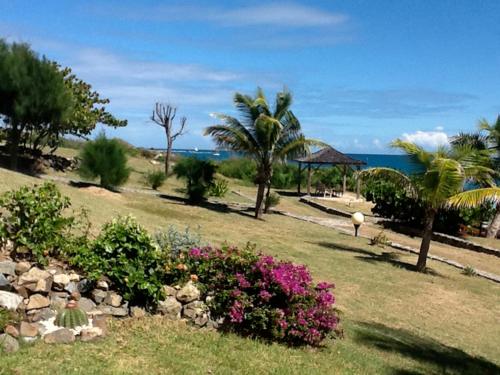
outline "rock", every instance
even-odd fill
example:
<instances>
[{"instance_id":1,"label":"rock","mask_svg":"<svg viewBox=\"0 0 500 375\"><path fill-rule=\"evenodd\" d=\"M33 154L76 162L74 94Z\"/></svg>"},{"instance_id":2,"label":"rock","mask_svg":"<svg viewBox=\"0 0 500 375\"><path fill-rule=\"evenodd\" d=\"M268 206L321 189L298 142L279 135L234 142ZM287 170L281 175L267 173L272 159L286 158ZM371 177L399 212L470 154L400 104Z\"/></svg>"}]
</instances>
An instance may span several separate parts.
<instances>
[{"instance_id":1,"label":"rock","mask_svg":"<svg viewBox=\"0 0 500 375\"><path fill-rule=\"evenodd\" d=\"M92 290L94 286L94 282L88 279L82 279L82 280L78 282L77 287L79 292L83 294L87 294L88 293Z\"/></svg>"},{"instance_id":2,"label":"rock","mask_svg":"<svg viewBox=\"0 0 500 375\"><path fill-rule=\"evenodd\" d=\"M52 277L48 277L48 278L38 280L38 282L30 284L24 284L24 287L28 289L33 292L44 293L48 293L51 291L52 285Z\"/></svg>"},{"instance_id":3,"label":"rock","mask_svg":"<svg viewBox=\"0 0 500 375\"><path fill-rule=\"evenodd\" d=\"M135 318L142 318L146 316L146 311L140 307L134 306L130 308L130 315Z\"/></svg>"},{"instance_id":4,"label":"rock","mask_svg":"<svg viewBox=\"0 0 500 375\"><path fill-rule=\"evenodd\" d=\"M18 283L20 286L28 284L35 284L39 282L40 280L44 280L50 278L51 278L51 276L49 272L33 267L35 268L31 268L28 272L23 273L19 278Z\"/></svg>"},{"instance_id":5,"label":"rock","mask_svg":"<svg viewBox=\"0 0 500 375\"><path fill-rule=\"evenodd\" d=\"M76 292L78 292L78 286L77 282L71 281L66 285L65 284L64 290L71 294L71 293Z\"/></svg>"},{"instance_id":6,"label":"rock","mask_svg":"<svg viewBox=\"0 0 500 375\"><path fill-rule=\"evenodd\" d=\"M114 307L120 307L121 305L122 297L116 293L112 292L109 292L104 300L104 303L110 305Z\"/></svg>"},{"instance_id":7,"label":"rock","mask_svg":"<svg viewBox=\"0 0 500 375\"><path fill-rule=\"evenodd\" d=\"M0 274L0 290L3 290L8 291L11 289L11 285L9 280L1 273Z\"/></svg>"},{"instance_id":8,"label":"rock","mask_svg":"<svg viewBox=\"0 0 500 375\"><path fill-rule=\"evenodd\" d=\"M16 275L15 271L16 267L16 263L12 261L8 260L4 261L1 261L0 264L0 274L9 275Z\"/></svg>"},{"instance_id":9,"label":"rock","mask_svg":"<svg viewBox=\"0 0 500 375\"><path fill-rule=\"evenodd\" d=\"M165 316L169 319L175 320L180 319L181 315L182 305L179 301L177 301L175 297L169 296L164 301L160 301L157 309L159 313Z\"/></svg>"},{"instance_id":10,"label":"rock","mask_svg":"<svg viewBox=\"0 0 500 375\"><path fill-rule=\"evenodd\" d=\"M102 336L103 334L101 328L97 327L93 327L91 328L83 329L80 334L80 337L81 341L86 342L94 340Z\"/></svg>"},{"instance_id":11,"label":"rock","mask_svg":"<svg viewBox=\"0 0 500 375\"><path fill-rule=\"evenodd\" d=\"M12 310L15 311L21 303L23 301L23 297L17 294L5 291L0 291L0 307L2 307L8 310Z\"/></svg>"},{"instance_id":12,"label":"rock","mask_svg":"<svg viewBox=\"0 0 500 375\"><path fill-rule=\"evenodd\" d=\"M27 289L23 286L20 286L16 283L12 285L17 294L18 294L24 298L26 299L29 298L29 294Z\"/></svg>"},{"instance_id":13,"label":"rock","mask_svg":"<svg viewBox=\"0 0 500 375\"><path fill-rule=\"evenodd\" d=\"M50 300L50 308L57 311L64 309L68 301L67 297L63 297L55 295L52 295L51 299Z\"/></svg>"},{"instance_id":14,"label":"rock","mask_svg":"<svg viewBox=\"0 0 500 375\"><path fill-rule=\"evenodd\" d=\"M166 297L167 296L175 296L177 294L177 290L174 288L170 286L166 285L163 286L163 291Z\"/></svg>"},{"instance_id":15,"label":"rock","mask_svg":"<svg viewBox=\"0 0 500 375\"><path fill-rule=\"evenodd\" d=\"M27 272L31 269L31 265L30 263L25 261L20 261L22 262L17 263L15 267L15 271L18 276Z\"/></svg>"},{"instance_id":16,"label":"rock","mask_svg":"<svg viewBox=\"0 0 500 375\"><path fill-rule=\"evenodd\" d=\"M203 315L197 317L193 320L194 324L200 327L202 327L206 325L209 319L207 314L203 314Z\"/></svg>"},{"instance_id":17,"label":"rock","mask_svg":"<svg viewBox=\"0 0 500 375\"><path fill-rule=\"evenodd\" d=\"M99 304L102 303L107 296L108 293L105 291L98 289L94 289L91 294L94 301Z\"/></svg>"},{"instance_id":18,"label":"rock","mask_svg":"<svg viewBox=\"0 0 500 375\"><path fill-rule=\"evenodd\" d=\"M101 329L102 335L103 336L105 336L107 333L107 320L108 320L106 316L100 315L102 316L94 316L92 320L92 323L93 327L97 327L97 328Z\"/></svg>"},{"instance_id":19,"label":"rock","mask_svg":"<svg viewBox=\"0 0 500 375\"><path fill-rule=\"evenodd\" d=\"M40 294L33 294L29 299L29 301L26 307L27 310L38 309L39 309L50 306L50 300L46 297Z\"/></svg>"},{"instance_id":20,"label":"rock","mask_svg":"<svg viewBox=\"0 0 500 375\"><path fill-rule=\"evenodd\" d=\"M19 337L19 332L18 330L15 326L11 325L6 325L4 330L5 332L6 333L15 338Z\"/></svg>"},{"instance_id":21,"label":"rock","mask_svg":"<svg viewBox=\"0 0 500 375\"><path fill-rule=\"evenodd\" d=\"M80 281L80 275L77 274L73 272L69 274L70 281L76 282Z\"/></svg>"},{"instance_id":22,"label":"rock","mask_svg":"<svg viewBox=\"0 0 500 375\"><path fill-rule=\"evenodd\" d=\"M64 290L65 287L68 283L69 285L70 280L69 276L66 274L56 274L55 276L54 274L53 280L54 288L61 291Z\"/></svg>"},{"instance_id":23,"label":"rock","mask_svg":"<svg viewBox=\"0 0 500 375\"><path fill-rule=\"evenodd\" d=\"M109 290L109 286L108 282L104 280L99 280L101 281L98 281L96 286L97 288L102 290L107 291Z\"/></svg>"},{"instance_id":24,"label":"rock","mask_svg":"<svg viewBox=\"0 0 500 375\"><path fill-rule=\"evenodd\" d=\"M104 314L107 315L111 315L117 317L124 317L128 315L128 308L122 307L118 307L118 308L110 306L99 306L99 310Z\"/></svg>"},{"instance_id":25,"label":"rock","mask_svg":"<svg viewBox=\"0 0 500 375\"><path fill-rule=\"evenodd\" d=\"M196 287L192 281L189 281L186 285L179 290L176 295L177 300L178 300L185 303L193 301L199 298L200 296L200 292L198 288Z\"/></svg>"},{"instance_id":26,"label":"rock","mask_svg":"<svg viewBox=\"0 0 500 375\"><path fill-rule=\"evenodd\" d=\"M24 321L22 321L20 325L20 327L19 331L21 336L24 337L34 337L38 336L39 330L38 325L33 323L29 323Z\"/></svg>"},{"instance_id":27,"label":"rock","mask_svg":"<svg viewBox=\"0 0 500 375\"><path fill-rule=\"evenodd\" d=\"M17 340L13 337L7 334L0 334L0 346L6 354L7 353L13 353L18 351L19 349L19 344Z\"/></svg>"},{"instance_id":28,"label":"rock","mask_svg":"<svg viewBox=\"0 0 500 375\"><path fill-rule=\"evenodd\" d=\"M44 336L44 342L48 344L67 344L75 342L75 336L69 329L63 328L49 333Z\"/></svg>"},{"instance_id":29,"label":"rock","mask_svg":"<svg viewBox=\"0 0 500 375\"><path fill-rule=\"evenodd\" d=\"M80 308L87 313L93 311L96 307L96 305L91 299L83 297L78 301L78 307Z\"/></svg>"},{"instance_id":30,"label":"rock","mask_svg":"<svg viewBox=\"0 0 500 375\"><path fill-rule=\"evenodd\" d=\"M193 302L186 304L183 308L183 315L193 320L197 317L202 315L208 311L208 309L206 305L201 301L193 301Z\"/></svg>"},{"instance_id":31,"label":"rock","mask_svg":"<svg viewBox=\"0 0 500 375\"><path fill-rule=\"evenodd\" d=\"M52 318L56 316L56 312L50 308L41 308L43 309L35 310L31 310L27 312L30 322L37 322L41 320L46 320Z\"/></svg>"}]
</instances>

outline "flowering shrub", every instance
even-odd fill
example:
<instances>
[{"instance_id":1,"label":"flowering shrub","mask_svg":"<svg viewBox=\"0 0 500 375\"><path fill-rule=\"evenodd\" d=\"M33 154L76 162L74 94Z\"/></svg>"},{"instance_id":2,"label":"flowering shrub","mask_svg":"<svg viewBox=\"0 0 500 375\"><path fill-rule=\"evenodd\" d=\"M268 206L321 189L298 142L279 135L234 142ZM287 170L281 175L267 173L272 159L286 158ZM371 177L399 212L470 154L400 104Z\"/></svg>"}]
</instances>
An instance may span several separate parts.
<instances>
[{"instance_id":1,"label":"flowering shrub","mask_svg":"<svg viewBox=\"0 0 500 375\"><path fill-rule=\"evenodd\" d=\"M317 345L328 336L332 336L337 326L338 318L334 310L334 297L329 290L333 285L325 282L314 285L309 271L306 266L279 261L270 256L257 255L248 247L242 250L225 245L222 249L208 247L191 249L178 260L183 267L172 267L178 274L195 275L204 291L211 291L215 294L209 303L212 315L216 318L223 318L228 328L241 333L286 342L293 345L307 344Z\"/></svg>"}]
</instances>

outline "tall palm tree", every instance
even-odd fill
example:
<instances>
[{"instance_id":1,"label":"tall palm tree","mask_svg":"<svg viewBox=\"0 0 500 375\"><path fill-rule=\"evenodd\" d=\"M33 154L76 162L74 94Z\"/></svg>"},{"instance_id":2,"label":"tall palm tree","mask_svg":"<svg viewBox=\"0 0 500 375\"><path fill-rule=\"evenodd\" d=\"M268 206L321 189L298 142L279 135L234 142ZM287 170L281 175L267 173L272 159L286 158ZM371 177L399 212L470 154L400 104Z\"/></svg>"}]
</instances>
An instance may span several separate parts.
<instances>
[{"instance_id":1,"label":"tall palm tree","mask_svg":"<svg viewBox=\"0 0 500 375\"><path fill-rule=\"evenodd\" d=\"M490 124L484 119L480 121L478 127L480 132L472 133L461 133L452 140L452 145L468 145L480 150L489 150L492 164L496 172L496 177L499 177L500 163L500 116L498 116L494 124ZM495 197L491 198L490 194L493 190L488 190L488 186L484 186L476 191L464 192L462 200L457 200L454 204L458 207L462 207L476 205L485 200L489 200L495 202ZM496 237L500 230L500 202L496 202L496 212L494 217L488 228L486 237L491 238Z\"/></svg>"},{"instance_id":2,"label":"tall palm tree","mask_svg":"<svg viewBox=\"0 0 500 375\"><path fill-rule=\"evenodd\" d=\"M286 89L277 93L275 101L274 108L270 107L262 89L258 88L255 97L238 93L234 94L234 103L241 116L241 120L224 114L213 115L224 123L205 128L205 135L211 135L218 145L246 155L254 159L257 165L257 173L255 181L258 187L255 210L255 217L259 219L262 215L262 207L266 186L269 186L273 172L273 163L282 162L287 159L305 155L309 150L310 145L320 144L320 142L307 139L302 133L300 123L291 110L292 96Z\"/></svg>"},{"instance_id":3,"label":"tall palm tree","mask_svg":"<svg viewBox=\"0 0 500 375\"><path fill-rule=\"evenodd\" d=\"M360 172L361 177L365 176L389 179L404 187L409 193L423 202L426 207L426 215L419 255L416 268L420 272L425 270L427 257L431 240L434 221L438 209L447 205L450 198L461 192L466 181L473 179L477 181L490 181L492 171L487 165L488 158L481 152L469 146L456 146L452 148L440 147L436 152L428 152L416 144L397 139L391 145L407 154L418 167L422 170L411 177L399 171L389 168L371 168Z\"/></svg>"}]
</instances>

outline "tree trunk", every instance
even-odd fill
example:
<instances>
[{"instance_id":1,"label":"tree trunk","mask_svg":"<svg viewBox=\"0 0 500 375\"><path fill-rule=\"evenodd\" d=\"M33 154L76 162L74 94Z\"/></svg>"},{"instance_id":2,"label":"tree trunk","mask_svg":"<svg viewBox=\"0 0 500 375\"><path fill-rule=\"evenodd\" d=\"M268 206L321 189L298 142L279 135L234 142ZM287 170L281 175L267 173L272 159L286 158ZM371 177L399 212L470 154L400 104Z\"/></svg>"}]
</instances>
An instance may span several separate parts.
<instances>
[{"instance_id":1,"label":"tree trunk","mask_svg":"<svg viewBox=\"0 0 500 375\"><path fill-rule=\"evenodd\" d=\"M418 272L422 272L425 270L426 266L427 257L429 250L433 232L433 225L436 213L436 210L430 208L427 213L425 226L422 235L422 240L420 248L418 260L417 262L416 269Z\"/></svg>"},{"instance_id":2,"label":"tree trunk","mask_svg":"<svg viewBox=\"0 0 500 375\"><path fill-rule=\"evenodd\" d=\"M259 182L255 209L255 218L260 219L262 216L262 204L263 202L266 185L266 183L264 182Z\"/></svg>"},{"instance_id":3,"label":"tree trunk","mask_svg":"<svg viewBox=\"0 0 500 375\"><path fill-rule=\"evenodd\" d=\"M500 202L496 207L496 212L494 217L491 223L488 228L486 237L489 238L496 238L497 235L500 229Z\"/></svg>"},{"instance_id":4,"label":"tree trunk","mask_svg":"<svg viewBox=\"0 0 500 375\"><path fill-rule=\"evenodd\" d=\"M165 156L165 176L168 177L170 161L171 157L172 149L172 142L169 141L167 144L167 148Z\"/></svg>"},{"instance_id":5,"label":"tree trunk","mask_svg":"<svg viewBox=\"0 0 500 375\"><path fill-rule=\"evenodd\" d=\"M268 183L267 186L267 191L265 196L264 207L264 213L267 214L270 207L269 208L270 204L269 196L270 196L271 183Z\"/></svg>"},{"instance_id":6,"label":"tree trunk","mask_svg":"<svg viewBox=\"0 0 500 375\"><path fill-rule=\"evenodd\" d=\"M19 141L20 143L21 134L20 130L16 125L12 125L12 128L9 133L10 133L8 139L8 148L10 156L10 168L15 171L18 167Z\"/></svg>"}]
</instances>

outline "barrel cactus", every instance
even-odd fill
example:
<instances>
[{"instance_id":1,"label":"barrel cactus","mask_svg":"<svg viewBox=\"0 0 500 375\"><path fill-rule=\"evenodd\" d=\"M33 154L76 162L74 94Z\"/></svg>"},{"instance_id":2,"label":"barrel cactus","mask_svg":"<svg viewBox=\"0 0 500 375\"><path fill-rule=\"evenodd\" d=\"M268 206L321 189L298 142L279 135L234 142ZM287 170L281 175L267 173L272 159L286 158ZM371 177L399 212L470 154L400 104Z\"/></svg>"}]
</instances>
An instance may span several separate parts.
<instances>
[{"instance_id":1,"label":"barrel cactus","mask_svg":"<svg viewBox=\"0 0 500 375\"><path fill-rule=\"evenodd\" d=\"M55 324L62 327L74 329L76 327L88 325L88 319L86 314L83 310L79 308L76 301L70 301L63 310L60 311L56 317Z\"/></svg>"}]
</instances>

